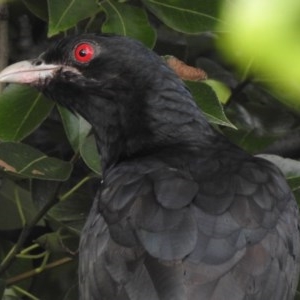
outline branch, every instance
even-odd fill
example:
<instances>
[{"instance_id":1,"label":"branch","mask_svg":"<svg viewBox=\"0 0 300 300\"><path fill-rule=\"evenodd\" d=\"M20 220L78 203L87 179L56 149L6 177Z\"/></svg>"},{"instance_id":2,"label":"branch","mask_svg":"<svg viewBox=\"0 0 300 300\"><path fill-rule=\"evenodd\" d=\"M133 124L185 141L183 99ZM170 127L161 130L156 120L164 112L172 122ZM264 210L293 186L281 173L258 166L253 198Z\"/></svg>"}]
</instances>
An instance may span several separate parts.
<instances>
[{"instance_id":1,"label":"branch","mask_svg":"<svg viewBox=\"0 0 300 300\"><path fill-rule=\"evenodd\" d=\"M8 43L8 9L7 4L0 4L0 43L1 47L0 52L0 70L1 70L7 66L8 60L8 48L9 50ZM0 92L1 92L3 88L3 84L0 84Z\"/></svg>"},{"instance_id":2,"label":"branch","mask_svg":"<svg viewBox=\"0 0 300 300\"><path fill-rule=\"evenodd\" d=\"M30 271L19 274L6 280L6 284L8 285L12 285L17 283L21 281L32 277L42 272L43 271L47 270L63 265L72 261L73 261L73 258L69 257L64 257L64 258L57 260L44 266L42 270L39 268L31 270Z\"/></svg>"},{"instance_id":3,"label":"branch","mask_svg":"<svg viewBox=\"0 0 300 300\"><path fill-rule=\"evenodd\" d=\"M58 202L58 198L57 196L61 182L57 187L57 189L55 195L50 199L48 201L44 206L29 223L24 226L20 235L16 243L5 258L0 265L0 274L1 274L7 270L7 269L11 264L15 258L16 255L20 252L22 248L24 243L28 237L31 231L35 226L43 217L48 211L52 206Z\"/></svg>"}]
</instances>

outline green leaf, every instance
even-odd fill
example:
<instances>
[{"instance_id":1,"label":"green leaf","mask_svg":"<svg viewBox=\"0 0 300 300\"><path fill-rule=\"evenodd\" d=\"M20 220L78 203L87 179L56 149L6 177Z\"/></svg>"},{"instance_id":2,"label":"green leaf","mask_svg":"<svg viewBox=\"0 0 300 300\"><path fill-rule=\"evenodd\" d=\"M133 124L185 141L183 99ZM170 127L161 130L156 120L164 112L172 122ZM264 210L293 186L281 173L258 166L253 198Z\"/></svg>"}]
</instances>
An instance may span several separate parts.
<instances>
[{"instance_id":1,"label":"green leaf","mask_svg":"<svg viewBox=\"0 0 300 300\"><path fill-rule=\"evenodd\" d=\"M70 143L72 147L75 152L79 152L87 166L93 171L98 174L101 174L101 164L100 155L97 149L95 138L93 135L88 136L91 130L91 126L85 119L78 115L75 115L65 108L61 106L57 106L59 111L62 119L66 134Z\"/></svg>"},{"instance_id":2,"label":"green leaf","mask_svg":"<svg viewBox=\"0 0 300 300\"><path fill-rule=\"evenodd\" d=\"M39 179L32 179L31 182L30 187L32 200L35 205L38 209L42 209L50 200L50 199L54 199L57 195L58 187L60 186L60 182L56 181L43 180Z\"/></svg>"},{"instance_id":3,"label":"green leaf","mask_svg":"<svg viewBox=\"0 0 300 300\"><path fill-rule=\"evenodd\" d=\"M285 176L289 184L293 190L298 190L300 187L300 163L299 161L288 158L284 158L277 155L269 154L259 154L261 155L257 155L257 156L265 159L268 160L276 165L282 172Z\"/></svg>"},{"instance_id":4,"label":"green leaf","mask_svg":"<svg viewBox=\"0 0 300 300\"><path fill-rule=\"evenodd\" d=\"M177 31L190 34L195 34L203 32L208 30L212 31L220 20L217 18L219 11L219 5L223 2L219 0L213 1L205 1L197 0L199 1L176 0L142 0L145 6L158 18L164 23L168 26Z\"/></svg>"},{"instance_id":5,"label":"green leaf","mask_svg":"<svg viewBox=\"0 0 300 300\"><path fill-rule=\"evenodd\" d=\"M209 79L202 82L204 83L211 87L216 94L219 100L222 104L226 104L229 99L231 95L231 92L229 87L221 82L216 80Z\"/></svg>"},{"instance_id":6,"label":"green leaf","mask_svg":"<svg viewBox=\"0 0 300 300\"><path fill-rule=\"evenodd\" d=\"M101 164L100 155L97 149L96 143L94 135L90 135L82 144L80 149L80 153L82 158L88 167L97 174L101 175Z\"/></svg>"},{"instance_id":7,"label":"green leaf","mask_svg":"<svg viewBox=\"0 0 300 300\"><path fill-rule=\"evenodd\" d=\"M82 117L78 115L76 115L72 113L67 109L61 106L58 106L58 109L61 116L66 135L74 151L78 153L79 149L89 133L91 129L91 125Z\"/></svg>"},{"instance_id":8,"label":"green leaf","mask_svg":"<svg viewBox=\"0 0 300 300\"><path fill-rule=\"evenodd\" d=\"M46 156L45 154L27 145L19 143L11 142L5 142L0 144L0 167L11 174L12 174L27 178L35 178L47 180L65 181L69 178L72 170L72 165L68 162L63 161L56 158Z\"/></svg>"},{"instance_id":9,"label":"green leaf","mask_svg":"<svg viewBox=\"0 0 300 300\"><path fill-rule=\"evenodd\" d=\"M26 7L36 16L41 19L45 21L47 21L48 17L47 4L47 0L22 0Z\"/></svg>"},{"instance_id":10,"label":"green leaf","mask_svg":"<svg viewBox=\"0 0 300 300\"><path fill-rule=\"evenodd\" d=\"M52 253L66 253L68 249L73 252L76 252L78 248L79 240L79 235L71 234L68 232L62 233L62 229L61 231L48 233L41 236L37 239L35 240L40 246L49 251Z\"/></svg>"},{"instance_id":11,"label":"green leaf","mask_svg":"<svg viewBox=\"0 0 300 300\"><path fill-rule=\"evenodd\" d=\"M132 37L141 41L147 46L151 48L154 46L156 39L156 33L149 23L147 16L144 10L140 8L130 5L126 3L119 3L113 0L109 0L101 2L101 6L104 10L106 15L106 20L102 27L102 31L105 32L120 34L120 35Z\"/></svg>"},{"instance_id":12,"label":"green leaf","mask_svg":"<svg viewBox=\"0 0 300 300\"><path fill-rule=\"evenodd\" d=\"M44 120L49 114L53 106L53 102L46 99L42 94L27 86L15 85L9 85L0 96L0 140L11 141L19 141L23 139L36 129Z\"/></svg>"},{"instance_id":13,"label":"green leaf","mask_svg":"<svg viewBox=\"0 0 300 300\"><path fill-rule=\"evenodd\" d=\"M246 151L253 154L257 154L258 152L262 152L265 148L274 142L277 138L271 135L261 135L257 133L257 131L252 129L238 128L238 130L230 128L226 127L228 128L223 128L222 132L223 132L230 141L238 145Z\"/></svg>"},{"instance_id":14,"label":"green leaf","mask_svg":"<svg viewBox=\"0 0 300 300\"><path fill-rule=\"evenodd\" d=\"M37 212L35 207L31 199L30 193L26 190L20 187L12 181L6 178L1 181L0 192L0 230L13 230L23 228L25 224L29 222L33 219ZM42 223L38 223L41 225Z\"/></svg>"},{"instance_id":15,"label":"green leaf","mask_svg":"<svg viewBox=\"0 0 300 300\"><path fill-rule=\"evenodd\" d=\"M236 128L227 118L225 114L222 106L219 102L214 92L211 87L201 82L197 82L187 81L186 83L197 103L210 122L216 124L233 128Z\"/></svg>"},{"instance_id":16,"label":"green leaf","mask_svg":"<svg viewBox=\"0 0 300 300\"><path fill-rule=\"evenodd\" d=\"M76 25L80 21L86 18L91 17L98 13L100 9L99 5L98 5L96 0L84 0L86 1L78 0L60 0L58 1L48 0L49 20L49 25L48 36L50 37L62 31L64 31Z\"/></svg>"},{"instance_id":17,"label":"green leaf","mask_svg":"<svg viewBox=\"0 0 300 300\"><path fill-rule=\"evenodd\" d=\"M93 193L88 193L87 190L88 185L85 185L72 194L70 197L63 201L61 201L53 207L51 209L48 213L49 217L48 221L50 226L55 230L62 229L60 228L68 229L69 232L79 235L86 221L86 219L90 210L94 196Z\"/></svg>"},{"instance_id":18,"label":"green leaf","mask_svg":"<svg viewBox=\"0 0 300 300\"><path fill-rule=\"evenodd\" d=\"M300 177L300 163L299 161L288 158L284 158L280 156L272 154L260 154L256 156L266 159L273 163L282 171L286 178L291 179L289 178Z\"/></svg>"}]
</instances>

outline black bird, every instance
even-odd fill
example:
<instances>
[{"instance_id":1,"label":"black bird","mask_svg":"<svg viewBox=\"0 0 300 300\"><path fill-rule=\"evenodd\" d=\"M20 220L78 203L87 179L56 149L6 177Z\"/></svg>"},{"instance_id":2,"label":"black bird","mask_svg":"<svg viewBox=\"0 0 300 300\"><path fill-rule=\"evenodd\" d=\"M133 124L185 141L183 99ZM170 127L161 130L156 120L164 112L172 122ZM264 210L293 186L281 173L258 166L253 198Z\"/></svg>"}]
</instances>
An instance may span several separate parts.
<instances>
[{"instance_id":1,"label":"black bird","mask_svg":"<svg viewBox=\"0 0 300 300\"><path fill-rule=\"evenodd\" d=\"M292 300L294 296L298 280L300 251L298 221L298 209L291 191L279 170L270 162L250 155L231 143L211 127L197 106L184 84L164 62L160 57L134 40L120 36L87 34L62 39L35 60L19 62L0 72L0 81L24 83L36 87L47 96L82 116L92 124L103 161L103 180L81 236L79 272L80 300Z\"/></svg>"}]
</instances>

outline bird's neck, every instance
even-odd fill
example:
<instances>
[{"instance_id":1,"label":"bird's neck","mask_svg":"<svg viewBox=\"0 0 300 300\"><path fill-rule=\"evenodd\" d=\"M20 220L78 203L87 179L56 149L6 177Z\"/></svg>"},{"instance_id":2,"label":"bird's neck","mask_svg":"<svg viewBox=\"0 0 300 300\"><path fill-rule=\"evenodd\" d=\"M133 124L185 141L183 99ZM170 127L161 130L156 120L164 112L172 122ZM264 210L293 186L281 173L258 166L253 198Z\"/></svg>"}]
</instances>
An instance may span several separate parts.
<instances>
[{"instance_id":1,"label":"bird's neck","mask_svg":"<svg viewBox=\"0 0 300 300\"><path fill-rule=\"evenodd\" d=\"M181 81L172 75L164 76L163 79L158 78L152 84L147 87L138 88L124 91L120 90L113 92L108 91L101 99L90 99L89 111L86 117L91 123L97 137L97 144L102 157L103 165L108 166L116 163L121 160L133 157L150 154L163 148L178 147L205 147L205 145L209 145L216 134L208 123L188 92Z\"/></svg>"}]
</instances>

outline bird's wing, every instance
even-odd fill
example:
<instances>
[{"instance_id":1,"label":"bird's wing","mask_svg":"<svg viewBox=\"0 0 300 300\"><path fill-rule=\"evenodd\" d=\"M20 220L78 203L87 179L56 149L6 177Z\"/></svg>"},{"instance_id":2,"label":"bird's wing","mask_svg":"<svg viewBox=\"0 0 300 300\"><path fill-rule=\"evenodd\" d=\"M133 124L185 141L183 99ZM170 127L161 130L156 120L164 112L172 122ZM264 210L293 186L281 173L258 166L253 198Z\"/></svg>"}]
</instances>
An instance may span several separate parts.
<instances>
[{"instance_id":1,"label":"bird's wing","mask_svg":"<svg viewBox=\"0 0 300 300\"><path fill-rule=\"evenodd\" d=\"M278 169L273 164L261 159L252 158L244 160L230 170L224 170L224 177L220 168L213 178L201 179L202 184L194 202L198 229L198 243L194 250L185 261L186 267L189 271L188 284L188 290L192 292L190 299L250 299L261 300L265 299L284 300L292 300L296 289L300 250L298 222L298 208L290 189Z\"/></svg>"},{"instance_id":2,"label":"bird's wing","mask_svg":"<svg viewBox=\"0 0 300 300\"><path fill-rule=\"evenodd\" d=\"M92 223L86 225L81 244L82 266L90 262L93 280L85 281L92 286L83 290L94 291L95 295L105 295L101 297L82 297L82 299L114 299L131 300L146 299L202 300L291 299L295 284L292 280L299 249L298 219L297 208L288 186L275 167L262 160L245 161L232 170L213 168L206 174L195 170L199 167L196 163L185 171L156 160L122 163L108 172L97 202L92 211L95 216ZM81 274L87 274L81 269Z\"/></svg>"}]
</instances>

